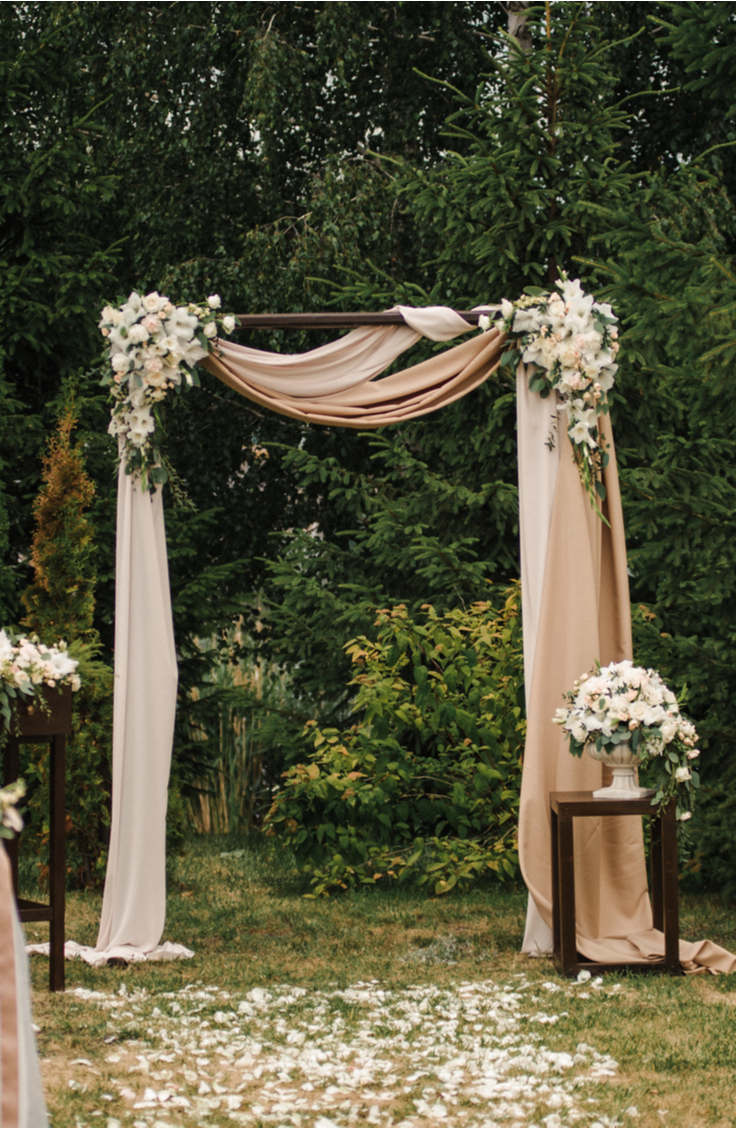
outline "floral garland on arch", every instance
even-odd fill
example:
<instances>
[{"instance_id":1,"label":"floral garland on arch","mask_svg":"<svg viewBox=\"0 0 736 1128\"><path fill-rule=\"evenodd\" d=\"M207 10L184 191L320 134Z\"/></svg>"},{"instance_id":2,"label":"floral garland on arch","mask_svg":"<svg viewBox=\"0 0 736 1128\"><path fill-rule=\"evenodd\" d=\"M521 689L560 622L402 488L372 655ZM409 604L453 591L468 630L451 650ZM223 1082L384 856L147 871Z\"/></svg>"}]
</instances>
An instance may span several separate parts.
<instances>
[{"instance_id":1,"label":"floral garland on arch","mask_svg":"<svg viewBox=\"0 0 736 1128\"><path fill-rule=\"evenodd\" d=\"M179 395L184 387L200 384L194 365L216 349L218 336L232 333L236 326L236 316L220 314L221 300L217 293L207 297L206 303L177 306L156 291L142 297L134 291L125 303L116 308L105 306L98 326L107 343L105 357L113 370L102 379L102 384L109 387L113 402L109 433L122 440L121 458L125 460L126 472L140 476L142 489L153 491L168 480L159 445L161 422L159 406L172 389Z\"/></svg>"},{"instance_id":2,"label":"floral garland on arch","mask_svg":"<svg viewBox=\"0 0 736 1128\"><path fill-rule=\"evenodd\" d=\"M546 399L555 390L559 396L558 413L564 416L581 479L596 512L604 520L598 504L606 498L601 474L608 462L598 424L598 416L609 412L608 393L613 386L618 366L614 361L619 350L617 320L610 305L597 302L583 291L579 280L570 280L563 274L556 284L558 292L549 292L530 286L516 303L505 300L500 305L503 328L514 345L505 353L504 364L516 366L520 361L533 367L529 382L529 389ZM556 421L547 444L553 447ZM482 327L490 327L490 319L484 318Z\"/></svg>"}]
</instances>

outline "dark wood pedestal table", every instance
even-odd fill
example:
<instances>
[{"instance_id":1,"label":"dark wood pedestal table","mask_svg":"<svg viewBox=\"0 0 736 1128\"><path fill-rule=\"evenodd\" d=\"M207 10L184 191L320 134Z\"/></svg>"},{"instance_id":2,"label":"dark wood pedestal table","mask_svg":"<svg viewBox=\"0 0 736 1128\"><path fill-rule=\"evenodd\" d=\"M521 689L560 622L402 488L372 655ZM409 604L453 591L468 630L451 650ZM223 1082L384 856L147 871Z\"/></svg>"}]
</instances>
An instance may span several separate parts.
<instances>
[{"instance_id":1,"label":"dark wood pedestal table","mask_svg":"<svg viewBox=\"0 0 736 1128\"><path fill-rule=\"evenodd\" d=\"M659 814L652 808L650 799L595 799L592 792L554 792L550 794L551 824L553 935L553 960L556 970L562 975L574 977L584 968L593 973L618 972L627 967L642 973L652 972L682 974L679 958L679 936L676 807L674 800ZM576 932L574 854L574 818L604 816L633 815L650 816L650 844L651 890L654 928L664 932L665 952L663 959L638 963L603 964L587 960L577 953Z\"/></svg>"},{"instance_id":2,"label":"dark wood pedestal table","mask_svg":"<svg viewBox=\"0 0 736 1128\"><path fill-rule=\"evenodd\" d=\"M22 701L16 708L17 724L13 721L13 731L7 735L4 747L4 782L6 786L19 776L19 744L24 743L47 743L50 747L50 838L49 903L45 904L18 898L18 838L2 840L9 855L20 922L48 921L50 925L49 987L51 991L63 990L65 981L64 957L65 925L65 770L66 736L71 734L71 688L65 687L60 690L46 688L44 695L48 712L37 702L28 704Z\"/></svg>"}]
</instances>

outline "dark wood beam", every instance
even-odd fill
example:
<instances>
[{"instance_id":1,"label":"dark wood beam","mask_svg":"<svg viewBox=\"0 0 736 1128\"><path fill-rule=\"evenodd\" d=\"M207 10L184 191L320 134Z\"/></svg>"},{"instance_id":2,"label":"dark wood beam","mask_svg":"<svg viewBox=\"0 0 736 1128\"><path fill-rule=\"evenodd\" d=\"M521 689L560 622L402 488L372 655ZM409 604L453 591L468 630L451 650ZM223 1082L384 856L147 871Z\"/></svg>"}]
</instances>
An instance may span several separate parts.
<instances>
[{"instance_id":1,"label":"dark wood beam","mask_svg":"<svg viewBox=\"0 0 736 1128\"><path fill-rule=\"evenodd\" d=\"M399 311L385 311L381 312L368 312L276 313L235 315L241 329L334 329L353 328L364 326L402 324L404 320ZM456 311L469 325L477 325L480 313L476 311Z\"/></svg>"}]
</instances>

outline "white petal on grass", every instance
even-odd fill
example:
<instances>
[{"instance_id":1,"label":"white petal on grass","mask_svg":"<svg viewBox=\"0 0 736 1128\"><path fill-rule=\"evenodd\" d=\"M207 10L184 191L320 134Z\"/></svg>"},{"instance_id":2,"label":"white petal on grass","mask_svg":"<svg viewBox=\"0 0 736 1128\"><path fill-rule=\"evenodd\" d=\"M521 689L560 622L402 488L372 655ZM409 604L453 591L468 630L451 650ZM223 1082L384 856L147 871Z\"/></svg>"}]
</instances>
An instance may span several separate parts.
<instances>
[{"instance_id":1,"label":"white petal on grass","mask_svg":"<svg viewBox=\"0 0 736 1128\"><path fill-rule=\"evenodd\" d=\"M358 1119L374 1124L392 1124L391 1101L413 1101L417 1117L426 1121L456 1121L473 1128L504 1122L530 1125L533 1112L541 1126L565 1111L565 1124L581 1118L585 1084L603 1083L617 1071L613 1059L580 1042L574 1055L548 1051L538 1030L566 1016L537 1010L525 975L508 984L463 983L448 991L431 985L391 991L373 981L313 992L287 985L253 989L240 999L218 989L193 986L149 998L141 991L116 997L85 991L81 1000L112 1013L108 1028L121 1033L125 1025L117 1004L133 1007L147 1030L147 1042L126 1043L138 1063L129 1068L168 1086L145 1089L143 1102L120 1083L120 1095L138 1109L188 1109L186 1124L217 1110L239 1123L250 1124L259 1119L284 1128L348 1128ZM560 997L581 996L571 984ZM557 984L542 984L549 993L563 992ZM412 1116L402 1123L415 1125Z\"/></svg>"}]
</instances>

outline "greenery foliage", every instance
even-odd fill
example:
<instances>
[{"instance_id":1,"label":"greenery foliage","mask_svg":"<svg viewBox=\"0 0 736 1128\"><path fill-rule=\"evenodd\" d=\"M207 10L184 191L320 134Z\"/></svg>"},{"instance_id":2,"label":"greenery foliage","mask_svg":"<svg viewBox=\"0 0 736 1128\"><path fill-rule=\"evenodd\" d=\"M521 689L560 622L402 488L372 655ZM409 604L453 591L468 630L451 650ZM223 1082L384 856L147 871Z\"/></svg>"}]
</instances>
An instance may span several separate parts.
<instances>
[{"instance_id":1,"label":"greenery foliage","mask_svg":"<svg viewBox=\"0 0 736 1128\"><path fill-rule=\"evenodd\" d=\"M620 465L637 619L636 662L659 668L678 690L687 681L691 708L703 740L701 810L693 820L692 880L730 884L733 727L728 706L736 694L736 624L733 594L733 415L728 388L734 350L736 153L734 127L732 5L720 3L557 3L529 7L530 53L505 36L506 6L495 3L192 3L104 3L4 4L0 10L0 148L5 176L0 197L0 284L4 375L0 375L0 605L5 623L20 620L43 452L60 405L62 380L73 375L87 471L97 487L90 510L97 533L94 622L106 656L112 647L113 447L96 365L96 310L138 286L185 297L216 291L237 311L386 307L398 301L465 305L517 295L532 282L547 284L561 267L615 306L625 330L612 415ZM405 603L411 618L429 601L439 617L484 598L487 578L504 583L518 575L514 397L503 377L435 416L369 438L268 416L206 375L169 420L176 469L193 508L166 509L176 634L182 672L175 758L182 787L193 787L213 758L195 728L216 669L253 648L289 670L293 696L263 755L286 764L307 718L342 733L351 696L343 640L361 635L375 639L373 609ZM254 335L255 346L296 352L321 340L305 333ZM230 637L235 620L245 623L242 644Z\"/></svg>"},{"instance_id":2,"label":"greenery foliage","mask_svg":"<svg viewBox=\"0 0 736 1128\"><path fill-rule=\"evenodd\" d=\"M65 638L72 657L77 658L82 687L73 696L73 732L67 743L66 803L67 868L73 882L87 885L100 883L104 877L109 823L110 766L112 729L112 668L99 658L100 642L93 625L95 570L92 526L86 514L95 490L85 470L83 452L71 439L77 419L73 398L69 398L62 409L43 464L43 486L34 506L36 524L31 553L35 582L23 595L27 613L22 625L49 645ZM29 823L23 837L40 856L41 874L47 873L49 791L50 771L47 745L21 745L25 760L21 771L29 787Z\"/></svg>"},{"instance_id":3,"label":"greenery foliage","mask_svg":"<svg viewBox=\"0 0 736 1128\"><path fill-rule=\"evenodd\" d=\"M353 665L356 723L336 730L308 721L300 741L304 760L288 770L267 819L268 831L294 852L300 868L310 876L314 894L382 881L411 882L441 894L490 874L501 880L518 876L516 837L522 746L525 732L519 590L509 589L500 610L483 601L439 616L428 604L414 617L402 605L377 611L377 641L360 636L345 647Z\"/></svg>"}]
</instances>

